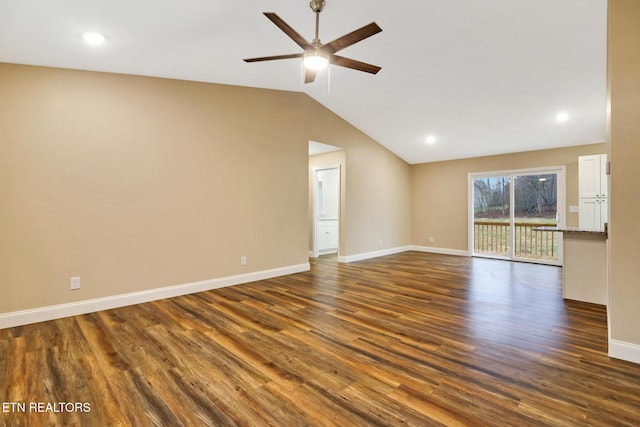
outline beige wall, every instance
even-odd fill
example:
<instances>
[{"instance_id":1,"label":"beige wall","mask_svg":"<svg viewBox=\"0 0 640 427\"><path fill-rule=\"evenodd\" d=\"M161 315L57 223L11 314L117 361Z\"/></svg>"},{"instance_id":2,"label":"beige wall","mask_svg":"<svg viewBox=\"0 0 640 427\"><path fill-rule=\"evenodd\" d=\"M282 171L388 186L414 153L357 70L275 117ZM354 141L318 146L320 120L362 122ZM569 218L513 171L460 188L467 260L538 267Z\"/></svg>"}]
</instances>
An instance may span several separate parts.
<instances>
[{"instance_id":1,"label":"beige wall","mask_svg":"<svg viewBox=\"0 0 640 427\"><path fill-rule=\"evenodd\" d=\"M375 151L365 144L360 143L346 146L346 198L346 229L345 256L380 250L403 247L411 244L411 170L409 165L398 157L388 155L386 150L380 146Z\"/></svg>"},{"instance_id":2,"label":"beige wall","mask_svg":"<svg viewBox=\"0 0 640 427\"><path fill-rule=\"evenodd\" d=\"M640 194L640 3L636 0L609 0L608 66L610 106L609 131L611 171L610 184L610 338L616 340L640 346L640 277L638 267L638 260L640 256L640 230L638 194Z\"/></svg>"},{"instance_id":3,"label":"beige wall","mask_svg":"<svg viewBox=\"0 0 640 427\"><path fill-rule=\"evenodd\" d=\"M568 205L578 206L578 156L582 155L606 153L607 148L605 143L571 147L466 159L412 165L412 241L413 245L468 251L468 173L474 173L566 165L567 225L578 225L578 213L569 213ZM428 240L430 236L434 237L434 243Z\"/></svg>"},{"instance_id":4,"label":"beige wall","mask_svg":"<svg viewBox=\"0 0 640 427\"><path fill-rule=\"evenodd\" d=\"M347 148L349 193L345 252L377 250L364 228L373 225L392 244L409 244L408 201L409 165L304 94L133 76L0 64L0 265L0 313L78 301L306 263L308 257L308 140L314 140ZM388 187L379 192L368 166L381 170ZM81 276L83 288L73 292L68 289L70 276ZM399 204L395 209L375 208L391 202ZM247 256L248 266L240 266L240 256ZM369 213L363 224L357 220L364 212Z\"/></svg>"}]
</instances>

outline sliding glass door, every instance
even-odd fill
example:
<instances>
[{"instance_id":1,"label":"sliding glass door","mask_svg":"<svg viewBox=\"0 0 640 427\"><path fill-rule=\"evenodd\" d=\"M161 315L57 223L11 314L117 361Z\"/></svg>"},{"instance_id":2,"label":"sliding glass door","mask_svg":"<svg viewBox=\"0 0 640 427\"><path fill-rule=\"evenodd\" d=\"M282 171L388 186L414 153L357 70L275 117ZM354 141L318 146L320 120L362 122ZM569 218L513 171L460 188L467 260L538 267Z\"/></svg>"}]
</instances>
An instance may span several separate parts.
<instances>
[{"instance_id":1,"label":"sliding glass door","mask_svg":"<svg viewBox=\"0 0 640 427\"><path fill-rule=\"evenodd\" d=\"M545 226L563 226L564 210L564 167L532 170L512 171L506 173L470 174L470 194L471 198L470 227L470 245L473 256L478 256L554 264L560 264L562 246L561 233L538 229Z\"/></svg>"}]
</instances>

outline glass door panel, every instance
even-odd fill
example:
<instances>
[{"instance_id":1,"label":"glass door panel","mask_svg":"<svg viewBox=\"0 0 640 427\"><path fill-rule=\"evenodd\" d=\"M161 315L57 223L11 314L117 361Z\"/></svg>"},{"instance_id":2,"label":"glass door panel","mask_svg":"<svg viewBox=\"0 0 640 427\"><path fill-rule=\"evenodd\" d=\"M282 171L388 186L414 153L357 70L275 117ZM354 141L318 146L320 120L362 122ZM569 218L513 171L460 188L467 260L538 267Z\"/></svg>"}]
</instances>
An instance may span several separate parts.
<instances>
[{"instance_id":1,"label":"glass door panel","mask_svg":"<svg viewBox=\"0 0 640 427\"><path fill-rule=\"evenodd\" d=\"M510 213L511 209L510 202L510 176L491 176L473 178L473 254L501 258L510 258L512 245Z\"/></svg>"},{"instance_id":2,"label":"glass door panel","mask_svg":"<svg viewBox=\"0 0 640 427\"><path fill-rule=\"evenodd\" d=\"M521 259L543 261L558 261L558 232L540 231L534 229L544 226L558 226L558 177L556 173L513 175L514 231L514 258Z\"/></svg>"}]
</instances>

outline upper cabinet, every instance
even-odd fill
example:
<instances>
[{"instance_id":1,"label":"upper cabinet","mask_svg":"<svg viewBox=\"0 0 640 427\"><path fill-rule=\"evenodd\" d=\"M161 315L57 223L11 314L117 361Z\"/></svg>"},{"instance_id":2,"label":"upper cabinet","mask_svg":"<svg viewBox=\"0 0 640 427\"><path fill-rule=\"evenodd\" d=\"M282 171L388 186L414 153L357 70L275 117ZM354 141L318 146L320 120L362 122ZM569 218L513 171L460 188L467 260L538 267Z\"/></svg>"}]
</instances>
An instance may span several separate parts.
<instances>
[{"instance_id":1,"label":"upper cabinet","mask_svg":"<svg viewBox=\"0 0 640 427\"><path fill-rule=\"evenodd\" d=\"M606 172L607 154L598 155L580 156L579 159L579 198L598 198L607 197L608 193L607 177Z\"/></svg>"},{"instance_id":2,"label":"upper cabinet","mask_svg":"<svg viewBox=\"0 0 640 427\"><path fill-rule=\"evenodd\" d=\"M607 160L607 154L598 155L580 156L579 159L579 224L580 228L597 230L604 230L604 225L608 220L608 186L606 170Z\"/></svg>"}]
</instances>

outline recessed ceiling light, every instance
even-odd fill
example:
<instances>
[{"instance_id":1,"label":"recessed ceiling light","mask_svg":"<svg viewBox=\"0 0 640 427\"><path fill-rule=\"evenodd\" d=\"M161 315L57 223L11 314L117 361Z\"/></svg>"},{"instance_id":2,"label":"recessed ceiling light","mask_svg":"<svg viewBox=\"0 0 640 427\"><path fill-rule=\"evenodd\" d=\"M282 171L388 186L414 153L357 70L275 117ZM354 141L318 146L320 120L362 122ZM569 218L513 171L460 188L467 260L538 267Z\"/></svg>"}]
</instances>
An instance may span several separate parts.
<instances>
[{"instance_id":1,"label":"recessed ceiling light","mask_svg":"<svg viewBox=\"0 0 640 427\"><path fill-rule=\"evenodd\" d=\"M434 135L428 135L425 140L427 144L431 145L436 143L436 139Z\"/></svg>"},{"instance_id":2,"label":"recessed ceiling light","mask_svg":"<svg viewBox=\"0 0 640 427\"><path fill-rule=\"evenodd\" d=\"M563 123L567 121L568 121L569 117L568 113L564 112L559 112L556 117L556 121L559 123Z\"/></svg>"},{"instance_id":3,"label":"recessed ceiling light","mask_svg":"<svg viewBox=\"0 0 640 427\"><path fill-rule=\"evenodd\" d=\"M104 43L106 39L104 35L96 32L87 32L82 35L83 40L88 44L92 46L98 46Z\"/></svg>"}]
</instances>

